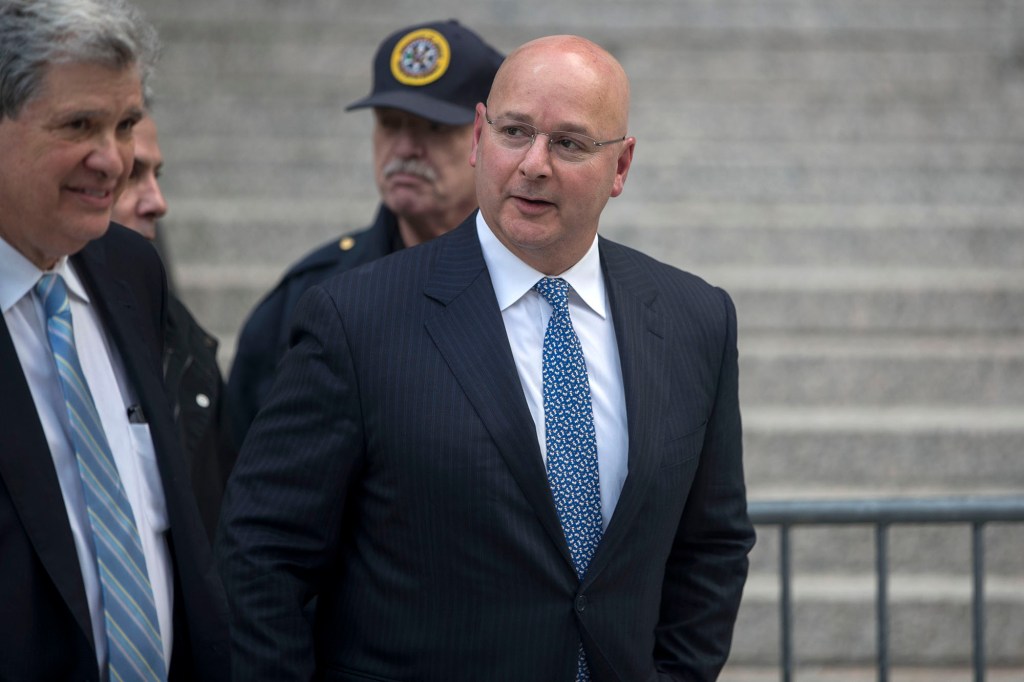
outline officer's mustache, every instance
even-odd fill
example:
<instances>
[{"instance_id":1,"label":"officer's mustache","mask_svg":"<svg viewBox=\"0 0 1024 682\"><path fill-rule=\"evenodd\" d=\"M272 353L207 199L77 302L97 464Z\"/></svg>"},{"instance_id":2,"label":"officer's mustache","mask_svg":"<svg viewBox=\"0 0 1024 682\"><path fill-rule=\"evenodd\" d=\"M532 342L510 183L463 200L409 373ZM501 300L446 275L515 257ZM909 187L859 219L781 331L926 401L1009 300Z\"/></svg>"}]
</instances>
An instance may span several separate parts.
<instances>
[{"instance_id":1,"label":"officer's mustache","mask_svg":"<svg viewBox=\"0 0 1024 682\"><path fill-rule=\"evenodd\" d=\"M385 179L396 173L402 173L418 176L430 182L434 182L437 178L437 174L432 167L416 159L394 159L385 164L383 171Z\"/></svg>"}]
</instances>

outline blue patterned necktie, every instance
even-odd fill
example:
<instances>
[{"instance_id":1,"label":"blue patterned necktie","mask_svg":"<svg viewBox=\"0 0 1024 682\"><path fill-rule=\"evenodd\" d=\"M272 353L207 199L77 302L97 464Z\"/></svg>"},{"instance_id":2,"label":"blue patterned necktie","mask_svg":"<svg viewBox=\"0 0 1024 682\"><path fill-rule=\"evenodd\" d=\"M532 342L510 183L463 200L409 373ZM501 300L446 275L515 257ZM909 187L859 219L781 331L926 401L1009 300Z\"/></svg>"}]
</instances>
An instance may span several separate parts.
<instances>
[{"instance_id":1,"label":"blue patterned necktie","mask_svg":"<svg viewBox=\"0 0 1024 682\"><path fill-rule=\"evenodd\" d=\"M71 428L71 438L83 486L101 584L108 648L109 680L166 680L166 669L153 594L137 527L93 399L81 367L75 344L68 295L63 279L59 275L45 274L34 288L44 305L49 342L58 372Z\"/></svg>"},{"instance_id":2,"label":"blue patterned necktie","mask_svg":"<svg viewBox=\"0 0 1024 682\"><path fill-rule=\"evenodd\" d=\"M582 582L602 535L602 523L596 438L590 388L581 344L571 322L568 306L568 282L559 278L543 278L534 287L553 309L544 337L542 365L547 461L547 472L557 511L571 553L578 577ZM590 676L581 642L578 658L577 682L589 682Z\"/></svg>"}]
</instances>

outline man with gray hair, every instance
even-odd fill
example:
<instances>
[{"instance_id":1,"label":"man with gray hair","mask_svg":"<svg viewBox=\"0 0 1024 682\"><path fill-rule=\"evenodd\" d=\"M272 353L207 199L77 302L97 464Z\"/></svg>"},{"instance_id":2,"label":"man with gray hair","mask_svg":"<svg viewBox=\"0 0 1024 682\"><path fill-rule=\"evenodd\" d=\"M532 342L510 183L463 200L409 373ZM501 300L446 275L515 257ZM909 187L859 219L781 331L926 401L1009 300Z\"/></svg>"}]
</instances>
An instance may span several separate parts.
<instances>
[{"instance_id":1,"label":"man with gray hair","mask_svg":"<svg viewBox=\"0 0 1024 682\"><path fill-rule=\"evenodd\" d=\"M0 0L0 312L0 558L0 680L227 680L225 604L180 449L162 381L160 359L167 304L165 271L154 249L139 235L110 223L111 210L129 175L133 152L133 127L143 116L143 93L158 50L155 30L123 0Z\"/></svg>"}]
</instances>

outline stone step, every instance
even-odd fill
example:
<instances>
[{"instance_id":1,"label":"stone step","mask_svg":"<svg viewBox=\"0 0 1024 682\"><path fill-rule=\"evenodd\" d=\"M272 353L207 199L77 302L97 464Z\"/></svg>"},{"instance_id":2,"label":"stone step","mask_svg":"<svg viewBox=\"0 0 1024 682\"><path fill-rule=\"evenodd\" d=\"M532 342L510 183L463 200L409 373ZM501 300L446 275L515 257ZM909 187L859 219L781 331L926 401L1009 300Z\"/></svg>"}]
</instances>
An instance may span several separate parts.
<instances>
[{"instance_id":1,"label":"stone step","mask_svg":"<svg viewBox=\"0 0 1024 682\"><path fill-rule=\"evenodd\" d=\"M1024 422L1024 335L935 337L768 335L753 334L741 338L739 343L742 404L785 405L795 410L805 406L817 409L823 406L856 407L913 405L917 408L969 406L973 408L1019 406Z\"/></svg>"},{"instance_id":2,"label":"stone step","mask_svg":"<svg viewBox=\"0 0 1024 682\"><path fill-rule=\"evenodd\" d=\"M749 402L742 404L745 452L744 464L751 495L800 498L830 490L851 497L874 494L931 493L977 493L996 488L1012 491L1024 490L1024 406L952 407L874 406L870 407L788 406Z\"/></svg>"},{"instance_id":3,"label":"stone step","mask_svg":"<svg viewBox=\"0 0 1024 682\"><path fill-rule=\"evenodd\" d=\"M856 141L805 138L798 140L784 140L761 137L749 139L737 135L724 139L708 139L689 131L674 128L659 135L656 145L649 145L645 139L639 140L634 163L659 167L684 165L688 167L716 170L839 170L913 173L1019 171L1024 167L1024 145L1015 140L987 140L985 134L970 140L949 140L937 145L935 140L918 140L884 141L873 139ZM911 202L878 204L880 211L889 208L897 209ZM852 208L833 205L833 209Z\"/></svg>"},{"instance_id":4,"label":"stone step","mask_svg":"<svg viewBox=\"0 0 1024 682\"><path fill-rule=\"evenodd\" d=\"M691 204L657 203L640 205L613 202L601 227L604 235L692 271L695 267L750 266L870 267L1021 268L1024 264L1024 204L996 206L862 205L844 211L821 204L710 203L697 200ZM170 212L163 225L171 263L265 263L276 277L295 259L318 244L369 223L377 207L369 169L361 178L352 177L339 185L349 194L362 187L361 197L328 199L315 196L277 202L264 197L234 200L191 196L179 181L166 183ZM204 175L179 171L178 175L194 178L183 184L191 185ZM314 188L311 180L307 186L309 194L325 192L322 182Z\"/></svg>"},{"instance_id":5,"label":"stone step","mask_svg":"<svg viewBox=\"0 0 1024 682\"><path fill-rule=\"evenodd\" d=\"M859 266L879 267L1024 268L1024 227L993 224L972 227L932 225L924 226L887 226L817 225L781 224L782 219L767 217L772 209L764 208L765 226L722 225L728 218L711 219L703 226L692 226L688 217L683 217L675 227L656 224L665 220L664 214L656 217L657 207L648 206L641 212L634 213L634 219L646 221L640 226L610 226L604 233L609 237L638 248L686 269L740 265L756 267L771 266L829 266L848 268ZM752 217L758 212L758 204L749 204L735 211ZM959 213L962 207L950 207L949 215ZM942 209L936 208L934 215L944 215Z\"/></svg>"},{"instance_id":6,"label":"stone step","mask_svg":"<svg viewBox=\"0 0 1024 682\"><path fill-rule=\"evenodd\" d=\"M939 86L927 91L909 90L898 95L870 92L853 92L843 95L824 87L809 87L790 99L759 97L754 89L731 96L713 93L683 102L664 97L635 102L631 112L631 134L658 144L663 140L684 136L726 140L737 139L783 140L797 144L807 141L863 141L902 143L908 141L923 143L931 140L937 144L959 141L1019 141L1024 125L1013 115L1022 98L1014 91L1003 92L997 84L963 90ZM976 107L957 99L963 93L970 98L968 102L987 95L990 101ZM667 120L663 112L666 107L672 107L672 118ZM678 87L685 91L688 84L684 81Z\"/></svg>"},{"instance_id":7,"label":"stone step","mask_svg":"<svg viewBox=\"0 0 1024 682\"><path fill-rule=\"evenodd\" d=\"M870 576L818 575L794 579L793 653L798 663L863 666L874 662L876 653L875 580ZM970 583L938 576L893 574L890 578L889 659L898 666L969 666L971 661ZM769 577L753 576L748 580L736 628L731 659L733 665L769 664L778 662L778 584ZM1018 670L1024 667L1024 652L1019 645L1024 639L1024 585L1019 577L988 579L986 586L986 651L989 664Z\"/></svg>"},{"instance_id":8,"label":"stone step","mask_svg":"<svg viewBox=\"0 0 1024 682\"><path fill-rule=\"evenodd\" d=\"M933 203L955 210L962 206L1019 205L1024 199L1024 163L1015 168L1001 167L980 168L960 167L910 169L896 165L855 167L831 165L831 161L814 166L795 163L790 166L762 165L752 159L742 164L696 163L686 165L645 163L640 146L624 192L614 203L617 210L602 218L607 225L616 222L643 224L648 210L639 222L635 213L637 205L675 203L766 204L772 202L788 205L919 205ZM279 161L256 165L241 159L183 164L176 168L174 181L166 184L171 200L233 199L238 204L278 195L281 204L297 204L309 198L358 197L355 188L372 185L372 169L360 164L343 169L341 159L313 158L294 160L286 157ZM350 151L349 145L339 139L328 147L336 154ZM623 212L628 212L633 219L626 221Z\"/></svg>"},{"instance_id":9,"label":"stone step","mask_svg":"<svg viewBox=\"0 0 1024 682\"><path fill-rule=\"evenodd\" d=\"M794 36L738 34L714 37L724 39L718 50L698 39L681 45L676 53L664 42L632 47L622 52L623 64L635 87L632 92L639 107L643 102L666 97L656 89L658 80L693 84L699 96L709 87L713 92L728 92L743 84L770 83L804 90L850 82L852 88L835 91L837 103L856 102L852 95L874 92L885 93L897 100L918 94L941 93L952 87L971 87L996 77L999 72L999 55L1011 56L998 43L993 44L991 31L986 44L982 39L983 31L965 34L954 40L931 34L935 41L932 49L920 44L923 34L913 37L905 34L876 32L845 41L837 34L805 32ZM896 93L892 89L895 84L907 84L907 89ZM781 99L769 94L769 101L780 103ZM682 93L676 93L681 101L691 100ZM870 72L876 77L864 79L865 72Z\"/></svg>"},{"instance_id":10,"label":"stone step","mask_svg":"<svg viewBox=\"0 0 1024 682\"><path fill-rule=\"evenodd\" d=\"M741 338L748 333L800 333L977 334L1014 334L1024 332L1024 272L1013 270L968 270L889 268L707 268L692 268L695 273L730 292L737 306ZM258 265L202 265L176 264L173 274L181 296L197 318L216 335L235 333L253 305L279 278L283 268ZM305 243L283 258L289 263L308 247ZM279 238L286 242L291 235L284 233Z\"/></svg>"},{"instance_id":11,"label":"stone step","mask_svg":"<svg viewBox=\"0 0 1024 682\"><path fill-rule=\"evenodd\" d=\"M674 94L663 91L666 82L684 84L694 92L677 93L680 102L701 101L707 93L750 92L759 84L769 102L782 103L781 93L764 90L764 83L780 84L784 92L815 91L842 82L851 86L836 92L837 103L857 102L853 95L874 92L900 99L920 94L952 93L949 88L973 88L1000 75L1000 57L1012 58L1008 48L993 40L992 29L946 35L876 32L855 35L833 32L702 30L690 28L658 42L623 43L620 36L604 38L605 31L587 34L615 49L631 79L636 106ZM169 77L191 72L203 84L231 77L232 90L253 92L260 73L267 92L306 87L321 79L330 90L342 90L370 80L370 58L382 38L396 27L394 23L378 30L374 26L310 20L287 22L238 22L233 19L161 23L162 36L166 46L158 72L175 94L188 95L183 83ZM518 43L515 29L465 21L498 48L506 51ZM300 76L304 83L285 82L288 76ZM894 91L896 83L907 85L905 90ZM634 34L647 34L647 29L635 29ZM878 77L865 80L868 70ZM233 39L223 41L226 32Z\"/></svg>"},{"instance_id":12,"label":"stone step","mask_svg":"<svg viewBox=\"0 0 1024 682\"><path fill-rule=\"evenodd\" d=\"M745 0L720 0L715 3L667 0L643 2L644 11L609 0L601 0L587 5L591 10L572 17L573 30L585 32L614 26L620 32L638 28L680 26L690 29L715 29L790 30L797 28L805 32L866 30L888 32L907 31L946 35L991 29L994 22L1011 11L999 5L958 2L954 0L903 0L897 4L880 0L864 0L853 4L837 0L777 0L768 6ZM383 31L396 25L395 17L407 16L410 23L423 16L423 5L412 0L392 0L382 12L380 4L367 0L354 0L341 5L330 0L312 0L296 5L270 0L222 0L216 3L205 3L200 0L180 0L171 7L153 0L139 0L153 21L219 21L236 23L316 21L343 23L348 17L350 26L379 26ZM567 29L565 11L550 4L531 6L531 12L522 12L520 5L504 0L487 3L465 4L452 1L435 5L430 17L456 16L474 27L487 20L505 22L547 33Z\"/></svg>"},{"instance_id":13,"label":"stone step","mask_svg":"<svg viewBox=\"0 0 1024 682\"><path fill-rule=\"evenodd\" d=\"M735 298L741 334L755 332L820 333L843 332L918 334L1010 334L1024 331L1024 273L1016 269L999 270L989 269L826 267L759 268L747 267L693 267L692 271L728 291Z\"/></svg>"},{"instance_id":14,"label":"stone step","mask_svg":"<svg viewBox=\"0 0 1024 682\"><path fill-rule=\"evenodd\" d=\"M710 94L680 102L664 97L634 104L629 133L637 137L639 154L678 138L702 138L714 140L755 139L795 143L841 141L853 144L860 141L903 143L997 142L1018 143L1024 135L1024 122L1014 115L1023 99L1009 94L970 107L958 100L966 95L972 103L990 94L994 87L965 90L938 89L914 95L858 94L837 95L821 86L788 99L760 96L755 88L731 97ZM154 82L160 119L175 135L181 130L197 135L241 133L254 130L271 137L284 130L291 134L323 134L356 117L342 111L347 104L370 90L367 74L349 77L341 89L338 74L280 76L281 83L270 85L257 74L247 79L228 75L204 78L185 70ZM228 90L219 85L225 78L239 81ZM688 159L680 156L678 165L685 169ZM672 108L672 118L666 120L664 108Z\"/></svg>"},{"instance_id":15,"label":"stone step","mask_svg":"<svg viewBox=\"0 0 1024 682\"><path fill-rule=\"evenodd\" d=\"M633 202L664 198L667 192L674 201L707 201L857 204L862 203L902 203L917 204L931 202L950 205L997 203L1018 203L1022 198L1021 188L1024 183L1024 169L981 171L959 169L936 171L919 170L909 173L903 169L807 168L774 169L770 168L714 168L689 166L661 167L643 164L638 156L622 196ZM858 115L851 117L859 122L862 118Z\"/></svg>"},{"instance_id":16,"label":"stone step","mask_svg":"<svg viewBox=\"0 0 1024 682\"><path fill-rule=\"evenodd\" d=\"M673 134L650 146L643 139L634 163L661 168L681 165L712 170L783 170L788 169L898 171L906 173L1021 171L1024 167L1024 143L1015 140L987 141L983 138L938 144L933 141L904 140L900 142L824 140L804 139L800 141L731 138L711 140L676 129ZM251 170L254 164L308 164L337 165L339 173L369 165L369 158L339 158L339 152L351 152L349 145L363 145L368 152L371 116L361 111L333 113L330 134L319 135L290 130L252 145L251 137L237 132L206 133L178 118L166 124L176 135L175 146L165 152L175 167L191 171L205 168L221 172ZM777 211L819 212L862 211L861 207L777 203ZM931 208L931 204L905 202L877 204L874 209L881 212ZM996 211L1013 210L1013 206L978 206L984 216ZM716 203L705 206L728 212L733 206ZM675 200L679 209L685 209L692 204ZM171 174L164 182L180 179ZM667 198L661 201L667 204L674 200Z\"/></svg>"}]
</instances>

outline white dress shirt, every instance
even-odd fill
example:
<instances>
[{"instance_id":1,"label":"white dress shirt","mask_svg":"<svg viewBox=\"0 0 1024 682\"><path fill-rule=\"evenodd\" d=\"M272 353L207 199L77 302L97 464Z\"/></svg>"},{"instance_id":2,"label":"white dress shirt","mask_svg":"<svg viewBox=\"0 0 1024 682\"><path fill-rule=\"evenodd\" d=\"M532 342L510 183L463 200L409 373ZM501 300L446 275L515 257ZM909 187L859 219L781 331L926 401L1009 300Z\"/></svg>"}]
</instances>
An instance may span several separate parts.
<instances>
[{"instance_id":1,"label":"white dress shirt","mask_svg":"<svg viewBox=\"0 0 1024 682\"><path fill-rule=\"evenodd\" d=\"M165 658L169 664L172 647L172 619L173 585L172 568L166 535L169 526L163 489L148 424L129 424L126 406L136 404L118 353L109 342L84 287L67 258L62 258L50 272L63 276L69 294L76 349L138 527L154 596ZM100 580L97 569L93 537L89 524L84 493L70 435L70 427L60 382L48 340L43 305L32 290L44 273L0 237L0 306L34 402L53 459L72 532L86 592L100 669L106 669L107 647Z\"/></svg>"},{"instance_id":2,"label":"white dress shirt","mask_svg":"<svg viewBox=\"0 0 1024 682\"><path fill-rule=\"evenodd\" d=\"M559 276L570 284L569 309L572 323L583 349L591 392L597 444L602 521L605 530L613 513L628 471L628 433L624 389L617 344L596 238L584 258ZM521 383L534 421L541 452L546 455L543 397L542 354L545 331L553 309L533 287L544 275L520 260L496 238L478 210L476 226L484 257L497 298Z\"/></svg>"}]
</instances>

